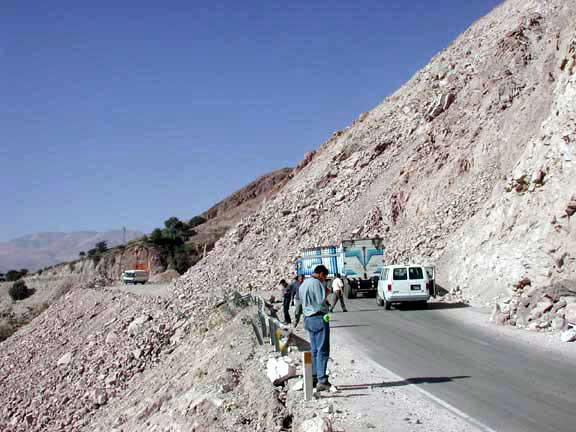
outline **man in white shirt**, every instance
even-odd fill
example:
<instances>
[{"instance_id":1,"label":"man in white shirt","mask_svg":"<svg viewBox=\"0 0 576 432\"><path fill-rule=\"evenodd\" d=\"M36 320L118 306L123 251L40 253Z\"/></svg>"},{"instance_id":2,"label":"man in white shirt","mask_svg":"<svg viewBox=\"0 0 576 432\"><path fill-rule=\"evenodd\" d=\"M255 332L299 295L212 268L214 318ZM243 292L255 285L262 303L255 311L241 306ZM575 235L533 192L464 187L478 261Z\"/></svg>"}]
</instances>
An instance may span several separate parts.
<instances>
[{"instance_id":1,"label":"man in white shirt","mask_svg":"<svg viewBox=\"0 0 576 432\"><path fill-rule=\"evenodd\" d=\"M333 304L331 305L330 312L334 312L334 309L339 299L341 306L343 312L347 312L347 310L344 301L344 283L342 279L338 273L336 273L334 278L332 282L332 289L334 296Z\"/></svg>"}]
</instances>

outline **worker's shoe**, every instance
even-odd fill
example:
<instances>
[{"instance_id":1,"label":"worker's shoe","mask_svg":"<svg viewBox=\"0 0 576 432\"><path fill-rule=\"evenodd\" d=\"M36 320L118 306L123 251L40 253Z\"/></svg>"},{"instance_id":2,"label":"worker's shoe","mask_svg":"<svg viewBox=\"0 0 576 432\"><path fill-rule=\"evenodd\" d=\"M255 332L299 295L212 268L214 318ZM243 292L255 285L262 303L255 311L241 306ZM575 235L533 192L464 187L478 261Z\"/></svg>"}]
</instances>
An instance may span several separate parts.
<instances>
[{"instance_id":1,"label":"worker's shoe","mask_svg":"<svg viewBox=\"0 0 576 432\"><path fill-rule=\"evenodd\" d=\"M343 312L348 312L347 309L344 309Z\"/></svg>"},{"instance_id":2,"label":"worker's shoe","mask_svg":"<svg viewBox=\"0 0 576 432\"><path fill-rule=\"evenodd\" d=\"M320 392L323 391L329 391L332 386L328 381L323 383L318 383L316 386L316 391Z\"/></svg>"}]
</instances>

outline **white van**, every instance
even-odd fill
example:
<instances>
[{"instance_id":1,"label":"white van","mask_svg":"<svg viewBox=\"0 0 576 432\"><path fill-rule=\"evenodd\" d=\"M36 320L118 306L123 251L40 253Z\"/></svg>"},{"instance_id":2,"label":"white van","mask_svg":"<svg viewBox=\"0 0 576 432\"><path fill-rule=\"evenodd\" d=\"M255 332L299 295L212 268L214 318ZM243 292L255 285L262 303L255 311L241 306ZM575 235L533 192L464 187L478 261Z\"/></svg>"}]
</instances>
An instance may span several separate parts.
<instances>
[{"instance_id":1,"label":"white van","mask_svg":"<svg viewBox=\"0 0 576 432\"><path fill-rule=\"evenodd\" d=\"M386 310L390 310L392 303L416 302L426 308L431 296L435 298L435 282L434 284L435 272L434 267L429 267L418 265L392 265L383 267L379 280L376 298L378 306L384 306Z\"/></svg>"},{"instance_id":2,"label":"white van","mask_svg":"<svg viewBox=\"0 0 576 432\"><path fill-rule=\"evenodd\" d=\"M147 271L143 270L127 270L123 272L122 277L123 282L126 284L132 283L133 284L137 284L139 283L144 284L149 280L149 275Z\"/></svg>"}]
</instances>

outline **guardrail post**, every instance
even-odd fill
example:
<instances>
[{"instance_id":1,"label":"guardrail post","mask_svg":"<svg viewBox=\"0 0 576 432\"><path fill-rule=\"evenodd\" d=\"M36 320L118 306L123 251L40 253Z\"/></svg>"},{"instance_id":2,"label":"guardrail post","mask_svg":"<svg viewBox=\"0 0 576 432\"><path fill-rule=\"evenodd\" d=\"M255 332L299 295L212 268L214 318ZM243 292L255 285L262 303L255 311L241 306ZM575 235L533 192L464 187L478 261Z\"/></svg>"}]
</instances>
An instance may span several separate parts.
<instances>
[{"instance_id":1,"label":"guardrail post","mask_svg":"<svg viewBox=\"0 0 576 432\"><path fill-rule=\"evenodd\" d=\"M275 325L271 317L268 320L269 327L268 327L270 335L270 344L275 346Z\"/></svg>"},{"instance_id":2,"label":"guardrail post","mask_svg":"<svg viewBox=\"0 0 576 432\"><path fill-rule=\"evenodd\" d=\"M264 342L257 326L252 319L250 322L251 324L257 339L259 345L263 345Z\"/></svg>"},{"instance_id":3,"label":"guardrail post","mask_svg":"<svg viewBox=\"0 0 576 432\"><path fill-rule=\"evenodd\" d=\"M302 357L304 384L304 397L306 401L312 400L313 395L313 386L312 363L312 359L311 352L303 352Z\"/></svg>"},{"instance_id":4,"label":"guardrail post","mask_svg":"<svg viewBox=\"0 0 576 432\"><path fill-rule=\"evenodd\" d=\"M262 331L262 336L265 338L269 337L268 336L266 321L262 312L259 309L258 314L258 316Z\"/></svg>"}]
</instances>

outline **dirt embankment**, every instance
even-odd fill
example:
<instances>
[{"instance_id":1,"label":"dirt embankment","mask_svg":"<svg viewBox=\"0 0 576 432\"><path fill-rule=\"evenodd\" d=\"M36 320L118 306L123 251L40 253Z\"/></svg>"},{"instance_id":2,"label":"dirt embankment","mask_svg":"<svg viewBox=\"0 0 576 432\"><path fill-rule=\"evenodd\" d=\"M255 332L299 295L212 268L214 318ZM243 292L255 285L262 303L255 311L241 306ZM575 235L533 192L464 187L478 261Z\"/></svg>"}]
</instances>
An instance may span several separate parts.
<instances>
[{"instance_id":1,"label":"dirt embankment","mask_svg":"<svg viewBox=\"0 0 576 432\"><path fill-rule=\"evenodd\" d=\"M129 246L111 249L98 258L89 257L69 263L60 264L23 278L32 295L25 300L13 301L8 293L12 283L0 283L0 339L4 339L12 334L18 329L32 320L53 303L73 288L84 287L103 287L120 280L122 272L138 263L149 265L153 276L162 274L165 269L160 252L155 247L139 244L134 244Z\"/></svg>"}]
</instances>

